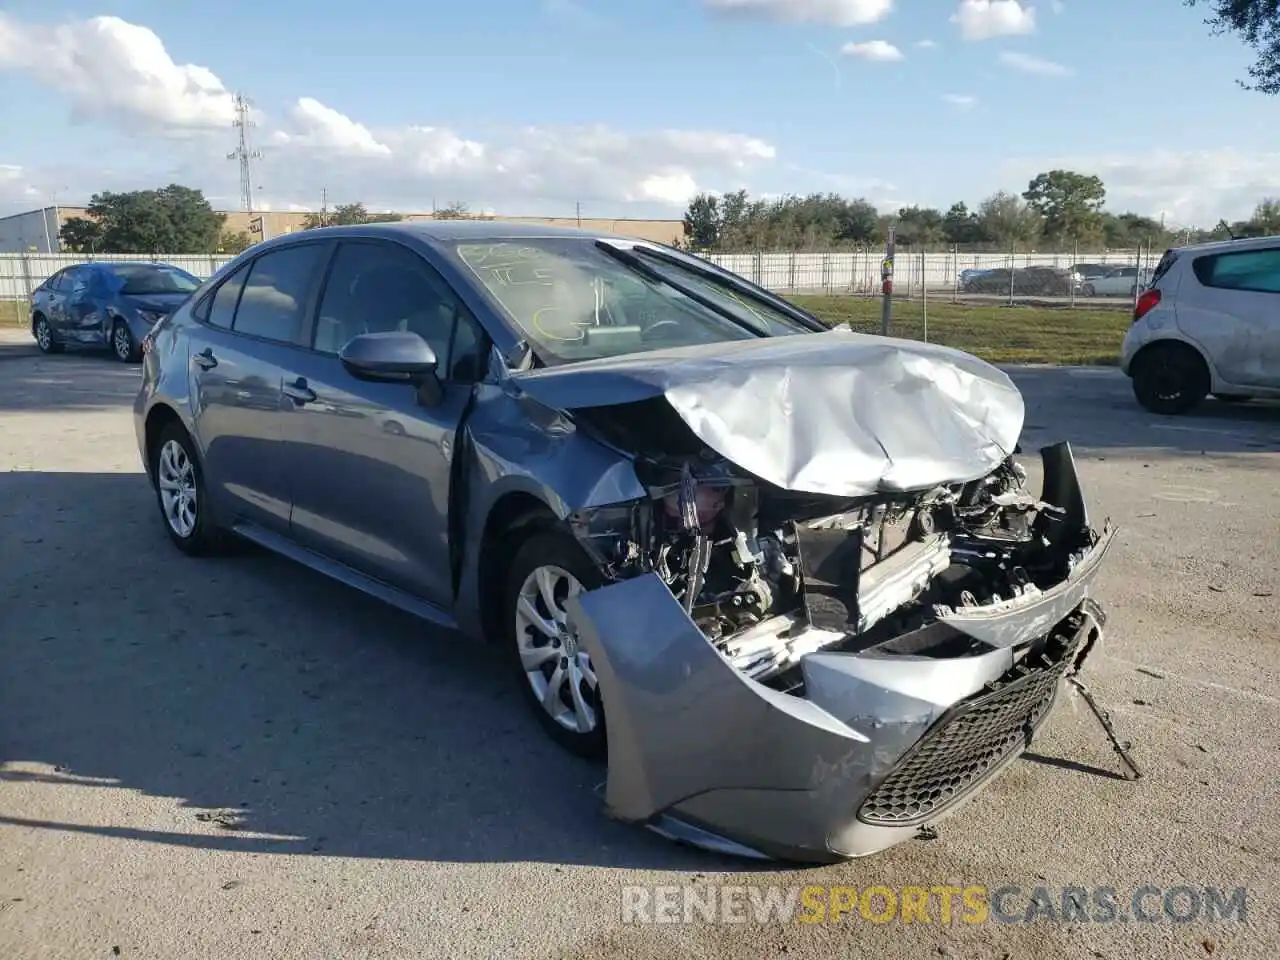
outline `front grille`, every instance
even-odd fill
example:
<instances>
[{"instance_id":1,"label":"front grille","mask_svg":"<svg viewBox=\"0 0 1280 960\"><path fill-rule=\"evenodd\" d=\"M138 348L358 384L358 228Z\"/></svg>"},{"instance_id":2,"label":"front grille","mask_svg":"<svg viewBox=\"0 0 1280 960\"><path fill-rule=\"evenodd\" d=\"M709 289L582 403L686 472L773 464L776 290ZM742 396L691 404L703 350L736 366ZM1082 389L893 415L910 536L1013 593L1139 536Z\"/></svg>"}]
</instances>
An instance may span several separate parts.
<instances>
[{"instance_id":1,"label":"front grille","mask_svg":"<svg viewBox=\"0 0 1280 960\"><path fill-rule=\"evenodd\" d=\"M1070 630L1070 638L1055 636L1030 665L1024 661L999 680L946 712L864 801L857 814L859 820L871 825L906 826L930 819L980 785L1009 756L1028 745L1031 736L1048 715L1055 700L1059 684L1080 644L1079 626L1074 617L1062 626Z\"/></svg>"}]
</instances>

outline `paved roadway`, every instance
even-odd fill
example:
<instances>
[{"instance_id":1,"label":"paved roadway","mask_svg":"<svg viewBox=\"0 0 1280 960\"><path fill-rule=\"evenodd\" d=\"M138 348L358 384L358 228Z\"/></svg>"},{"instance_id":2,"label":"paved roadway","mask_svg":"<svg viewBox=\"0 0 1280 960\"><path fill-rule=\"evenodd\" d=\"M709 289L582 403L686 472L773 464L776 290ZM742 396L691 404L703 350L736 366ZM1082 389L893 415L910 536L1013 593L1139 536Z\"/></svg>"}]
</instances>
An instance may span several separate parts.
<instances>
[{"instance_id":1,"label":"paved roadway","mask_svg":"<svg viewBox=\"0 0 1280 960\"><path fill-rule=\"evenodd\" d=\"M1276 904L1280 730L1280 500L1280 406L1207 404L1198 415L1162 421L1140 412L1115 371L1017 370L1030 402L1026 446L1064 436L1075 444L1092 507L1124 525L1098 593L1112 614L1107 649L1091 668L1092 685L1149 772L1138 784L1115 779L1116 760L1082 706L1061 705L1037 749L927 842L912 842L876 858L819 870L767 870L674 847L650 833L603 819L593 790L603 772L560 753L532 725L490 656L268 555L189 561L168 545L137 462L128 410L138 371L93 356L34 357L20 334L0 344L0 928L5 955L28 958L145 957L854 957L1265 957L1280 939ZM622 924L621 886L670 883L1116 886L1123 901L1142 884L1249 887L1248 923L976 924L874 924L854 916L838 924Z\"/></svg>"}]
</instances>

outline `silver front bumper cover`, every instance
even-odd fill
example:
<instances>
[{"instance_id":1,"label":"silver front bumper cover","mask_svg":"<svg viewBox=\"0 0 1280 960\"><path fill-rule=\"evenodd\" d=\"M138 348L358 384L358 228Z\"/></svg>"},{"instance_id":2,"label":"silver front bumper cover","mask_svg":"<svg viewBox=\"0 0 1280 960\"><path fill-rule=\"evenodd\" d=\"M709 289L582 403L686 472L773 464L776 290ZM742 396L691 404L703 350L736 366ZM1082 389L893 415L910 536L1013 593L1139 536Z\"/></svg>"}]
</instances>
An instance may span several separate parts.
<instances>
[{"instance_id":1,"label":"silver front bumper cover","mask_svg":"<svg viewBox=\"0 0 1280 960\"><path fill-rule=\"evenodd\" d=\"M824 862L874 853L915 835L921 827L949 816L1021 753L1050 711L1071 654L1038 664L1019 663L1021 644L1055 633L1072 636L1077 649L1092 650L1101 638L1101 619L1087 614L1087 593L1115 533L1109 524L1062 584L997 605L952 612L927 628L940 638L960 631L982 642L974 654L945 658L896 653L878 647L855 653L827 650L809 653L800 660L805 696L783 693L746 677L708 641L657 575L649 574L579 595L569 603L597 675L608 718L609 761L604 803L611 815L701 847L741 855ZM972 742L978 710L1001 715L988 744Z\"/></svg>"}]
</instances>

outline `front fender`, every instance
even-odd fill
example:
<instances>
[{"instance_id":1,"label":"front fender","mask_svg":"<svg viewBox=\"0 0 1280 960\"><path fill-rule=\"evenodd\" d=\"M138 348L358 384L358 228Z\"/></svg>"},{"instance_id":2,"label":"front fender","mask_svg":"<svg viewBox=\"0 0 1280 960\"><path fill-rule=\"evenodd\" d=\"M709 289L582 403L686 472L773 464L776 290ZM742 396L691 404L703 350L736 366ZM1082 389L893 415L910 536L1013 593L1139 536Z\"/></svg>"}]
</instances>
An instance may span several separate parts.
<instances>
[{"instance_id":1,"label":"front fender","mask_svg":"<svg viewBox=\"0 0 1280 960\"><path fill-rule=\"evenodd\" d=\"M646 495L629 458L586 435L563 413L495 384L478 384L472 407L463 427L459 453L463 458L450 508L464 519L457 529L461 550L455 617L466 632L480 632L480 554L489 517L504 499L517 493L543 505L562 521L579 510L637 499Z\"/></svg>"}]
</instances>

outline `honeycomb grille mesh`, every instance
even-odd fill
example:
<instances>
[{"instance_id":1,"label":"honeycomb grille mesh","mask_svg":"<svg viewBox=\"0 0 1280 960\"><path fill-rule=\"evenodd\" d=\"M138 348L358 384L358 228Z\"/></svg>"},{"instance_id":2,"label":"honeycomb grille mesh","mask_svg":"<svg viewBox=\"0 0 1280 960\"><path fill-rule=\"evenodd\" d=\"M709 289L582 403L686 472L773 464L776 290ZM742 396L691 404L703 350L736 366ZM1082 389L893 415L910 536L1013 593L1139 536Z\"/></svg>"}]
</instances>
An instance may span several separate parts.
<instances>
[{"instance_id":1,"label":"honeycomb grille mesh","mask_svg":"<svg viewBox=\"0 0 1280 960\"><path fill-rule=\"evenodd\" d=\"M1070 663L1069 655L1076 645L1071 643L1069 650L1060 645L1056 656L1042 655L1037 666L1020 666L990 688L955 707L938 722L863 802L857 818L868 825L907 826L933 817L980 785L1011 755L1025 746L1030 736L1052 709L1060 681Z\"/></svg>"}]
</instances>

